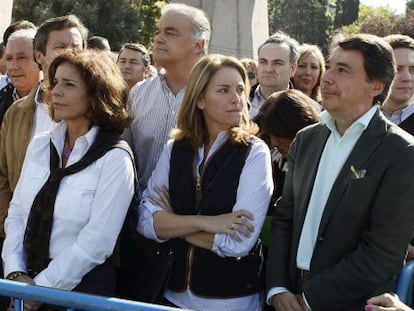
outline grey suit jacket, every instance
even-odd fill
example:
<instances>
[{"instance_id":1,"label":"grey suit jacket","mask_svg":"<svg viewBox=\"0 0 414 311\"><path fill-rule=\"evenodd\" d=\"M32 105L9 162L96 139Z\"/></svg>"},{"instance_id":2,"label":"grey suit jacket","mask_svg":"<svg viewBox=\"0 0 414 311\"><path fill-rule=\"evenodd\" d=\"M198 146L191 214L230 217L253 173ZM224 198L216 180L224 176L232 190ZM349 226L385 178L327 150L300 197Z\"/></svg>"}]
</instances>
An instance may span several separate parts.
<instances>
[{"instance_id":1,"label":"grey suit jacket","mask_svg":"<svg viewBox=\"0 0 414 311\"><path fill-rule=\"evenodd\" d=\"M322 310L362 310L367 298L375 294L394 290L397 276L402 266L407 246L413 233L414 221L414 138L390 122L378 110L354 147L334 183L323 213L310 266L310 280L305 285L304 290L305 296L313 311ZM288 161L289 167L286 177L282 198L278 201L273 218L271 238L266 276L266 284L268 289L278 286L282 286L296 292L296 257L300 236L320 158L330 131L324 124L316 124L305 129L298 134L292 146ZM357 170L366 169L365 178L356 179L350 168L352 164Z\"/></svg>"}]
</instances>

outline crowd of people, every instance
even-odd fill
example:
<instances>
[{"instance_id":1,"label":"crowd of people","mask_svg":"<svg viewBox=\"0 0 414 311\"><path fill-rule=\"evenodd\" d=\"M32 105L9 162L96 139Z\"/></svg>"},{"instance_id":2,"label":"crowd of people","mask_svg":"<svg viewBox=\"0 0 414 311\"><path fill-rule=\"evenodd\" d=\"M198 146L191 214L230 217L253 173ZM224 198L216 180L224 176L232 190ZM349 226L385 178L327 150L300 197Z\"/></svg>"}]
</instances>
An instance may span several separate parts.
<instances>
[{"instance_id":1,"label":"crowd of people","mask_svg":"<svg viewBox=\"0 0 414 311\"><path fill-rule=\"evenodd\" d=\"M202 10L183 4L168 4L162 10L151 49L137 42L125 43L116 54L105 37L88 35L88 30L75 15L50 18L38 27L28 21L16 21L4 32L2 53L5 68L0 80L0 220L1 274L6 279L29 284L107 296L115 296L193 310L403 310L412 310L393 296L397 279L406 258L414 258L413 234L414 168L411 164L414 159L414 39L398 34L382 38L372 35L360 34L342 38L332 44L329 56L325 57L317 45L301 44L283 32L276 32L258 47L257 55L251 59L208 53L211 29L208 17ZM25 310L62 310L58 307L25 300ZM0 311L14 308L8 297L0 297Z\"/></svg>"}]
</instances>

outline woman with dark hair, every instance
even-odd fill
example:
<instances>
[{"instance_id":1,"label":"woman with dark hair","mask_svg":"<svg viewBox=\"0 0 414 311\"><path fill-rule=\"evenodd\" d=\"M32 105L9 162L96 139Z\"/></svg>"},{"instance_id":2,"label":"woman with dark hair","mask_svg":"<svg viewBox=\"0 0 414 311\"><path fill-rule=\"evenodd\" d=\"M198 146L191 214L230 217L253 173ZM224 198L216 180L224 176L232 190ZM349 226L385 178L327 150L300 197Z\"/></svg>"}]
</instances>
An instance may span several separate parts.
<instances>
[{"instance_id":1,"label":"woman with dark hair","mask_svg":"<svg viewBox=\"0 0 414 311\"><path fill-rule=\"evenodd\" d=\"M274 93L266 100L259 113L254 120L260 127L261 138L265 140L271 150L273 169L274 190L261 237L264 245L267 246L270 238L270 222L276 200L282 195L283 186L287 167L287 159L290 146L298 131L311 124L318 122L318 115L320 111L317 103L299 90L291 89Z\"/></svg>"},{"instance_id":2,"label":"woman with dark hair","mask_svg":"<svg viewBox=\"0 0 414 311\"><path fill-rule=\"evenodd\" d=\"M6 279L43 286L102 295L113 295L115 287L115 269L111 256L134 192L134 166L128 146L119 137L130 120L126 107L128 88L111 56L90 51L69 51L61 54L54 59L49 68L48 101L52 119L61 122L55 129L35 137L29 145L19 181L13 196L5 224L6 237L2 254ZM33 302L25 302L25 310L54 310L54 308Z\"/></svg>"},{"instance_id":3,"label":"woman with dark hair","mask_svg":"<svg viewBox=\"0 0 414 311\"><path fill-rule=\"evenodd\" d=\"M250 121L247 113L248 79L244 67L236 58L219 55L208 55L198 62L192 71L178 117L177 127L172 133L172 139L167 144L153 173L140 205L138 230L147 237L164 243L162 247L174 251L175 260L164 297L173 304L180 307L197 310L261 310L263 302L262 257L258 238L273 188L269 150L264 143L253 136L257 131L257 126Z\"/></svg>"}]
</instances>

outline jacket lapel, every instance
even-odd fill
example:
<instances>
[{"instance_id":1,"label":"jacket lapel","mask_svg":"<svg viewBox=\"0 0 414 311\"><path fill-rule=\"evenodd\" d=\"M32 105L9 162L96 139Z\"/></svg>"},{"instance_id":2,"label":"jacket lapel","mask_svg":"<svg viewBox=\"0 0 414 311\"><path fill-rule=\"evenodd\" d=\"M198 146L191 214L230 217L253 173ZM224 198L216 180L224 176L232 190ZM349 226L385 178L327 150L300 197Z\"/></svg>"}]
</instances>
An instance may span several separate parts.
<instances>
[{"instance_id":1,"label":"jacket lapel","mask_svg":"<svg viewBox=\"0 0 414 311\"><path fill-rule=\"evenodd\" d=\"M318 236L320 236L324 231L333 212L341 199L348 184L352 178L351 166L353 166L357 171L363 169L364 165L381 141L379 137L382 134L386 132L386 122L383 116L377 111L366 129L358 140L341 170L333 185L324 210L319 228Z\"/></svg>"},{"instance_id":2,"label":"jacket lapel","mask_svg":"<svg viewBox=\"0 0 414 311\"><path fill-rule=\"evenodd\" d=\"M294 227L296 231L297 237L299 238L301 229L302 229L304 221L308 207L311 194L316 176L321 156L325 146L327 140L331 132L325 125L316 127L314 136L306 143L310 144L306 147L308 151L307 154L308 155L306 169L308 173L302 175L301 185L301 189L305 189L309 189L309 191L304 191L302 190L304 195L300 195L301 200L294 205L299 209L296 212L298 216L298 225Z\"/></svg>"}]
</instances>

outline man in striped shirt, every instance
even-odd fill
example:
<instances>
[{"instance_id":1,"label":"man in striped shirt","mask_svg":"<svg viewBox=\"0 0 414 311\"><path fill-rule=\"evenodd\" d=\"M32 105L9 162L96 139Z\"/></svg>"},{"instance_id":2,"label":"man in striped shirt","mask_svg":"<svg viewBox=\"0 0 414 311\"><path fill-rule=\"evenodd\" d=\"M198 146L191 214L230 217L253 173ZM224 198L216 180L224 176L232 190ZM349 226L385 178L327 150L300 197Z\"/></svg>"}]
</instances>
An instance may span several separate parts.
<instances>
[{"instance_id":1,"label":"man in striped shirt","mask_svg":"<svg viewBox=\"0 0 414 311\"><path fill-rule=\"evenodd\" d=\"M147 186L147 182L157 162L172 129L175 125L178 112L193 65L206 54L210 37L210 24L207 17L203 11L187 5L174 3L164 7L161 17L157 25L156 35L154 40L153 53L154 61L165 69L165 73L136 85L131 91L130 98L134 120L125 133L125 137L134 151L138 164L139 194L141 195Z\"/></svg>"}]
</instances>

